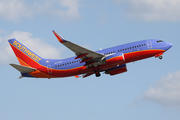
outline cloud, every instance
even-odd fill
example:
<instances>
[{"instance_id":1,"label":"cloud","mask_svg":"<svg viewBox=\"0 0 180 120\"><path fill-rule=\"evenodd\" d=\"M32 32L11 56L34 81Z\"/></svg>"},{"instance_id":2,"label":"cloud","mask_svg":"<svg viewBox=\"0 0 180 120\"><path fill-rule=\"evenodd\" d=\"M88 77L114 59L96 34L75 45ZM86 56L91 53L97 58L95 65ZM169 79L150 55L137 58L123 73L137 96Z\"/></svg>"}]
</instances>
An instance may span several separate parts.
<instances>
[{"instance_id":1,"label":"cloud","mask_svg":"<svg viewBox=\"0 0 180 120\"><path fill-rule=\"evenodd\" d=\"M34 9L34 13L37 14L37 13L40 14L53 15L58 17L64 20L72 20L80 18L79 7L80 7L79 2L79 0L45 0L47 1L35 2L33 5Z\"/></svg>"},{"instance_id":2,"label":"cloud","mask_svg":"<svg viewBox=\"0 0 180 120\"><path fill-rule=\"evenodd\" d=\"M170 73L168 76L164 77L157 81L157 83L153 86L148 89L144 94L144 98L145 100L154 102L159 104L163 106L176 108L180 108L180 71L179 71L175 73Z\"/></svg>"},{"instance_id":3,"label":"cloud","mask_svg":"<svg viewBox=\"0 0 180 120\"><path fill-rule=\"evenodd\" d=\"M24 2L23 0L1 0L0 3L0 17L5 19L14 21L18 21L23 17L29 17L27 18L31 17L31 12L29 9L28 10L26 6L27 6Z\"/></svg>"},{"instance_id":4,"label":"cloud","mask_svg":"<svg viewBox=\"0 0 180 120\"><path fill-rule=\"evenodd\" d=\"M115 0L115 2L126 5L125 6L125 12L126 16L127 16L134 19L145 21L180 21L180 13L179 15L180 9L180 1L178 0Z\"/></svg>"},{"instance_id":5,"label":"cloud","mask_svg":"<svg viewBox=\"0 0 180 120\"><path fill-rule=\"evenodd\" d=\"M0 3L0 17L7 20L12 21L18 22L19 21L23 18L32 18L35 16L40 15L44 15L48 17L53 15L54 16L61 18L59 19L67 20L71 20L78 19L80 16L79 9L80 5L79 4L79 0L47 0L43 1L43 0L38 1L34 1L31 3L26 2L23 0L1 0Z\"/></svg>"},{"instance_id":6,"label":"cloud","mask_svg":"<svg viewBox=\"0 0 180 120\"><path fill-rule=\"evenodd\" d=\"M59 9L55 11L55 15L57 15L61 17L74 18L76 18L80 16L78 8L79 8L79 5L78 0L60 0L59 5L63 6L62 7L67 9L68 10L63 10Z\"/></svg>"},{"instance_id":7,"label":"cloud","mask_svg":"<svg viewBox=\"0 0 180 120\"><path fill-rule=\"evenodd\" d=\"M14 31L14 32L7 36L3 37L0 38L0 57L0 65L9 64L11 62L15 61L16 58L7 40L13 38L15 38L27 47L31 49L33 51L39 55L44 58L61 58L61 55L60 50L61 52L63 51L59 48L56 48L51 45L50 45L43 40L39 38L33 38L31 33L22 31Z\"/></svg>"}]
</instances>

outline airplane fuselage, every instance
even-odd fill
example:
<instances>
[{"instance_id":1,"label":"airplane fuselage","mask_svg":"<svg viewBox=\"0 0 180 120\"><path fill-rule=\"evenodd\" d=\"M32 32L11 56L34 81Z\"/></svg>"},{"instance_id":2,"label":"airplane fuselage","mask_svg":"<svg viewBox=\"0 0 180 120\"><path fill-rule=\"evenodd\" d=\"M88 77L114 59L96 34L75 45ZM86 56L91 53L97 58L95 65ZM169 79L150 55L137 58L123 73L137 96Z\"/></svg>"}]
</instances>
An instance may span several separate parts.
<instances>
[{"instance_id":1,"label":"airplane fuselage","mask_svg":"<svg viewBox=\"0 0 180 120\"><path fill-rule=\"evenodd\" d=\"M112 61L111 64L106 64L98 65L99 71L103 71L111 68L116 66L143 59L151 57L153 57L158 54L161 53L165 52L171 45L171 43L163 42L156 42L160 40L143 40L141 41L135 42L117 46L97 51L96 52L104 55L107 56L106 61L113 59L113 55L119 54L119 56L123 56L124 60L120 61ZM80 63L82 61L80 58L76 59L75 60L76 56L65 59L46 59L44 65L39 67L38 69L46 74L47 75L43 77L45 77L49 76L50 78L53 77L60 77L75 76L81 74L89 73L93 72L95 67L94 67L86 65L85 66L86 62ZM38 76L41 77L42 77L42 75ZM109 59L107 58L110 57Z\"/></svg>"},{"instance_id":2,"label":"airplane fuselage","mask_svg":"<svg viewBox=\"0 0 180 120\"><path fill-rule=\"evenodd\" d=\"M94 74L98 77L100 76L100 72L104 72L103 71L107 74L114 75L122 73L127 71L126 67L126 63L132 62L144 59L151 57L159 57L161 60L162 58L163 53L172 47L172 44L161 40L155 39L151 39L134 42L113 47L105 49L102 49L98 51L92 51L75 44L69 41L65 40L54 31L53 31L58 40L63 44L74 52L75 52L76 56L65 59L45 59L36 54L15 39L10 39L9 42L17 58L21 65L11 64L10 65L20 71L23 77L49 78L52 78L65 77L83 75L83 77L86 77L90 75Z\"/></svg>"}]
</instances>

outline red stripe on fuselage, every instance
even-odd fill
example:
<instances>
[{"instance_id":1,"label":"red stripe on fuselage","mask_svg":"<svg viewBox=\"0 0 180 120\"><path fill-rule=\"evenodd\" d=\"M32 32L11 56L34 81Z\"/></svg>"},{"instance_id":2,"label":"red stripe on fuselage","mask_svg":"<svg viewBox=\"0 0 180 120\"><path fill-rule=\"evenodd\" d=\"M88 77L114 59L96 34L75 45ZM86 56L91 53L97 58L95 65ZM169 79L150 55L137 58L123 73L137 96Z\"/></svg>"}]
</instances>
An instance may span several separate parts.
<instances>
[{"instance_id":1,"label":"red stripe on fuselage","mask_svg":"<svg viewBox=\"0 0 180 120\"><path fill-rule=\"evenodd\" d=\"M155 49L152 50L152 49L148 50L145 50L133 52L128 53L124 54L125 59L125 63L127 63L139 60L144 59L151 57L153 57L157 54L162 53L160 52L165 52L165 50Z\"/></svg>"}]
</instances>

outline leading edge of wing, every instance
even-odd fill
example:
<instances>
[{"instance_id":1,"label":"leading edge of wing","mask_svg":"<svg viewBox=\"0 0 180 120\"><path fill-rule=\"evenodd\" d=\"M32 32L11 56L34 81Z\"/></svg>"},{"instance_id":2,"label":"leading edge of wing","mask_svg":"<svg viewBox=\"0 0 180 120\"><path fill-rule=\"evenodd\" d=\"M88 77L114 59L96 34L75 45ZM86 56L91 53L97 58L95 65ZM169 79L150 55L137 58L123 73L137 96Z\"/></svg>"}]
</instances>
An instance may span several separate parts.
<instances>
[{"instance_id":1,"label":"leading edge of wing","mask_svg":"<svg viewBox=\"0 0 180 120\"><path fill-rule=\"evenodd\" d=\"M57 38L59 42L60 42L68 48L74 52L75 52L76 56L82 55L83 54L87 54L86 57L88 58L93 57L92 61L93 59L102 58L105 56L101 54L88 49L83 47L71 42L64 39L57 33L53 30L53 32Z\"/></svg>"},{"instance_id":2,"label":"leading edge of wing","mask_svg":"<svg viewBox=\"0 0 180 120\"><path fill-rule=\"evenodd\" d=\"M60 35L53 30L54 35L55 35L58 40L58 41L62 43L67 42L67 41L63 39Z\"/></svg>"}]
</instances>

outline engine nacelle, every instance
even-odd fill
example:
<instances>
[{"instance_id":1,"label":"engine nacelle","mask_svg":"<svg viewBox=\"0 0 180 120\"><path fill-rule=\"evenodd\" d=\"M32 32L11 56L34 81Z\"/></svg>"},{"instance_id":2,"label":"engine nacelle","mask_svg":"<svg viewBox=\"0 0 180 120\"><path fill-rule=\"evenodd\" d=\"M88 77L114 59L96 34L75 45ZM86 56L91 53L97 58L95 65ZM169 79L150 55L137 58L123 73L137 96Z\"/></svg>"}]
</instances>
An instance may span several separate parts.
<instances>
[{"instance_id":1,"label":"engine nacelle","mask_svg":"<svg viewBox=\"0 0 180 120\"><path fill-rule=\"evenodd\" d=\"M125 61L124 54L122 53L118 54L114 54L106 57L106 63L109 64L119 64Z\"/></svg>"},{"instance_id":2,"label":"engine nacelle","mask_svg":"<svg viewBox=\"0 0 180 120\"><path fill-rule=\"evenodd\" d=\"M127 72L127 69L126 64L124 64L119 66L106 70L105 73L107 74L114 75L122 73Z\"/></svg>"}]
</instances>

